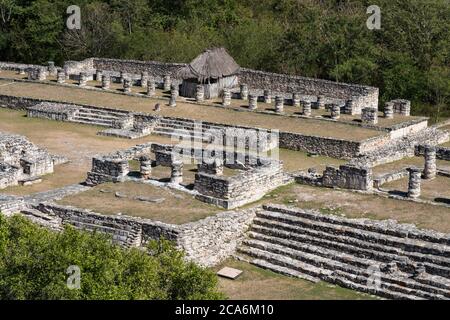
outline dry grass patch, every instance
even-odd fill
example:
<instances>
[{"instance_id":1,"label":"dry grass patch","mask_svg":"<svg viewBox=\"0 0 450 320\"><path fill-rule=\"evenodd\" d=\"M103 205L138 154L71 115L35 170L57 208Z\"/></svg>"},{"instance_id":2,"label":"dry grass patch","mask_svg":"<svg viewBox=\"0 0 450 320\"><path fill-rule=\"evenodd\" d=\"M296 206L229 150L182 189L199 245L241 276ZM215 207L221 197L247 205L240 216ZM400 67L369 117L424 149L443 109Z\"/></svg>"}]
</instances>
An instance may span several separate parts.
<instances>
[{"instance_id":1,"label":"dry grass patch","mask_svg":"<svg viewBox=\"0 0 450 320\"><path fill-rule=\"evenodd\" d=\"M374 175L381 175L389 173L408 167L414 167L412 166L423 168L424 164L424 157L412 157L408 158L405 158L398 161L393 162L386 164L380 165L373 168ZM446 170L450 170L450 161L438 160L436 162L438 168Z\"/></svg>"},{"instance_id":2,"label":"dry grass patch","mask_svg":"<svg viewBox=\"0 0 450 320\"><path fill-rule=\"evenodd\" d=\"M108 183L97 186L88 191L61 199L58 203L92 210L99 213L108 214L114 214L121 213L125 215L141 217L173 224L181 224L201 219L214 214L222 210L214 206L199 201L195 199L190 194L167 188L157 187L152 185L135 182L127 182L123 183ZM155 199L164 199L161 203L142 201L135 199L137 197L145 197ZM116 192L127 197L116 197Z\"/></svg>"},{"instance_id":3,"label":"dry grass patch","mask_svg":"<svg viewBox=\"0 0 450 320\"><path fill-rule=\"evenodd\" d=\"M231 267L243 270L243 273L236 280L231 280L219 277L219 287L231 300L269 300L273 299L278 300L358 300L377 299L376 297L323 282L314 283L302 279L294 278L278 274L268 270L262 269L245 262L229 259L213 269L216 271L225 266Z\"/></svg>"}]
</instances>

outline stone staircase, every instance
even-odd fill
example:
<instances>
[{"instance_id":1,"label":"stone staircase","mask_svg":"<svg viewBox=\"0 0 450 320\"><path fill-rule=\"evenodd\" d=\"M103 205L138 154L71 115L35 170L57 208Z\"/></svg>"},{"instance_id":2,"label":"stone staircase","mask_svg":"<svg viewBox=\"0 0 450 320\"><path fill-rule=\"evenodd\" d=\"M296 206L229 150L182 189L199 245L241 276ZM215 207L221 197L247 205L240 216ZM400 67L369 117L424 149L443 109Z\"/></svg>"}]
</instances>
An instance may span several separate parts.
<instances>
[{"instance_id":1,"label":"stone staircase","mask_svg":"<svg viewBox=\"0 0 450 320\"><path fill-rule=\"evenodd\" d=\"M68 218L63 220L63 225L70 225L78 229L82 230L99 232L104 233L111 235L113 241L122 245L128 248L141 246L142 238L142 228L137 228L130 225L123 225L120 229L117 224L114 225L106 223L101 224L92 220L90 217L82 216L83 215L77 216L73 215Z\"/></svg>"},{"instance_id":2,"label":"stone staircase","mask_svg":"<svg viewBox=\"0 0 450 320\"><path fill-rule=\"evenodd\" d=\"M203 132L195 132L196 130L194 122L180 119L170 118L161 118L158 124L155 128L152 133L154 134L186 140L196 141L204 143L208 143L211 142L211 136ZM202 124L200 128L201 130L205 130L205 126Z\"/></svg>"},{"instance_id":3,"label":"stone staircase","mask_svg":"<svg viewBox=\"0 0 450 320\"><path fill-rule=\"evenodd\" d=\"M61 231L63 228L61 219L57 217L46 214L38 210L31 208L24 208L26 209L22 209L20 213L27 218L33 222L54 231Z\"/></svg>"},{"instance_id":4,"label":"stone staircase","mask_svg":"<svg viewBox=\"0 0 450 320\"><path fill-rule=\"evenodd\" d=\"M81 107L77 111L71 121L72 122L86 124L101 126L108 127L113 127L114 122L128 115L127 111L116 110L100 109Z\"/></svg>"},{"instance_id":5,"label":"stone staircase","mask_svg":"<svg viewBox=\"0 0 450 320\"><path fill-rule=\"evenodd\" d=\"M450 299L450 236L431 231L422 231L411 225L398 224L392 220L382 221L373 221L366 219L350 219L329 215L325 215L309 210L302 210L273 205L264 207L258 211L246 238L238 249L238 253L243 258L258 266L287 275L314 281L322 280L345 287L391 299Z\"/></svg>"}]
</instances>

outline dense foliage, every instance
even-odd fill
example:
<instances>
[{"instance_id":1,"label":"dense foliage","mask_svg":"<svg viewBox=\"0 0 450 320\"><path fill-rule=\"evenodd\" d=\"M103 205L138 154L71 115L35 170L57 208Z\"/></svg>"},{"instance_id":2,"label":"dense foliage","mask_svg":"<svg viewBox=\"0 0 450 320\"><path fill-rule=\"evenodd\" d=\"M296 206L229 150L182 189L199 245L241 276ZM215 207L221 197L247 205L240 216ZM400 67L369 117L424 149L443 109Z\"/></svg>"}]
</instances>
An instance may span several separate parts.
<instances>
[{"instance_id":1,"label":"dense foliage","mask_svg":"<svg viewBox=\"0 0 450 320\"><path fill-rule=\"evenodd\" d=\"M224 297L217 290L217 278L213 273L194 264L183 261L183 254L166 241L155 242L150 245L150 255L138 249L124 249L111 243L106 236L94 233L82 232L69 227L60 233L53 232L38 226L21 217L6 218L0 214L0 300L13 299L216 299ZM69 266L78 266L80 270L80 289L67 287L67 278L74 274L72 269L68 270ZM77 283L69 280L69 284Z\"/></svg>"},{"instance_id":2,"label":"dense foliage","mask_svg":"<svg viewBox=\"0 0 450 320\"><path fill-rule=\"evenodd\" d=\"M0 0L0 59L43 63L51 59L59 63L65 60L95 56L167 61L188 62L206 47L225 46L240 65L252 68L378 86L381 90L381 102L398 97L412 100L415 113L437 116L450 116L450 6L448 0L107 0ZM66 7L77 3L82 9L82 31L70 33L65 27ZM365 24L370 15L365 12L369 5L378 5L381 9L381 30L369 30Z\"/></svg>"}]
</instances>

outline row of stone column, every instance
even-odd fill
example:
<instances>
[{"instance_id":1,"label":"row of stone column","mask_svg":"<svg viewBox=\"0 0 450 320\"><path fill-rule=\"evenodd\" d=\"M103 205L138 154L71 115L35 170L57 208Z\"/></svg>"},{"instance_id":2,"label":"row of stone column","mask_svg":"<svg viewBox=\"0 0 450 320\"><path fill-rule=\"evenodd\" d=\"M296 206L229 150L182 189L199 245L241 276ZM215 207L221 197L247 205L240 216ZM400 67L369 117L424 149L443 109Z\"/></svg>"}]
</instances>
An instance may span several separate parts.
<instances>
[{"instance_id":1,"label":"row of stone column","mask_svg":"<svg viewBox=\"0 0 450 320\"><path fill-rule=\"evenodd\" d=\"M182 183L183 179L183 162L179 160L176 160L172 162L171 167L171 173L170 182L175 184L179 184ZM152 168L152 161L150 157L147 156L143 156L139 158L140 164L140 175L142 179L146 179L147 180L151 178Z\"/></svg>"}]
</instances>

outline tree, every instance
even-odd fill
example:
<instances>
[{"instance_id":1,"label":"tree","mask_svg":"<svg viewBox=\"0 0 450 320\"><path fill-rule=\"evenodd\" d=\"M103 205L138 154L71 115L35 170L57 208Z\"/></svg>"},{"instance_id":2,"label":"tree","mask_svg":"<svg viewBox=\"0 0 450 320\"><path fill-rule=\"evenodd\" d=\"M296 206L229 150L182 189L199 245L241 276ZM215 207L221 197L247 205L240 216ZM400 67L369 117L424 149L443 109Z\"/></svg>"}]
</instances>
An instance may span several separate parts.
<instances>
[{"instance_id":1,"label":"tree","mask_svg":"<svg viewBox=\"0 0 450 320\"><path fill-rule=\"evenodd\" d=\"M50 231L34 224L19 216L8 218L0 215L0 300L23 299L189 299L216 299L224 297L217 289L217 278L212 272L185 260L182 252L174 248L172 244L164 240L151 243L147 252L135 248L125 249L111 243L110 239L102 234L79 231L69 227L59 233ZM69 266L77 266L81 272L80 289L70 289L67 285L68 274L66 272Z\"/></svg>"}]
</instances>

